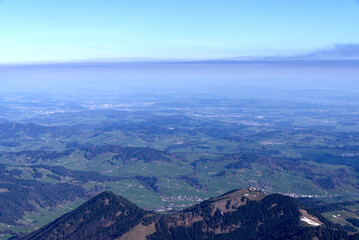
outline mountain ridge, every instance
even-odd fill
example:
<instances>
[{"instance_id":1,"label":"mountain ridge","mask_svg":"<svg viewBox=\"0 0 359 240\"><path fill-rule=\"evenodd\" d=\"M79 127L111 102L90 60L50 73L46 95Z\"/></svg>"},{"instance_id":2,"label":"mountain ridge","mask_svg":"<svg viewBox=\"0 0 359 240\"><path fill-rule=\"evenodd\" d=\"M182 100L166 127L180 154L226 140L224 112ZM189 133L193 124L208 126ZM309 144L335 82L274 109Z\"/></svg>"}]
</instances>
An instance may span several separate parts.
<instances>
[{"instance_id":1,"label":"mountain ridge","mask_svg":"<svg viewBox=\"0 0 359 240\"><path fill-rule=\"evenodd\" d=\"M254 188L245 188L230 191L215 198L208 199L198 204L178 212L159 215L153 212L142 209L125 198L110 192L104 192L99 194L71 212L66 214L40 229L28 235L18 238L23 240L62 239L83 239L150 240L173 239L177 240L194 239L306 239L359 239L358 235L350 235L346 232L337 228L323 217L290 197L277 194L268 195Z\"/></svg>"}]
</instances>

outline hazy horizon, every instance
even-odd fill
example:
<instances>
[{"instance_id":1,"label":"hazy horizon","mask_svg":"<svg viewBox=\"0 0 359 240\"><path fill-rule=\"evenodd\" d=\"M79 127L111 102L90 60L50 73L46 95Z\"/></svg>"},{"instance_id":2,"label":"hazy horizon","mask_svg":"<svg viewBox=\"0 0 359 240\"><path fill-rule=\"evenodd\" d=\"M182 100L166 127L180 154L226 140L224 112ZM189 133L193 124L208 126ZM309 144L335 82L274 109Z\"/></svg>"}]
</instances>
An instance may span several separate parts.
<instances>
[{"instance_id":1,"label":"hazy horizon","mask_svg":"<svg viewBox=\"0 0 359 240\"><path fill-rule=\"evenodd\" d=\"M359 91L359 61L355 60L313 60L291 61L283 60L279 61L203 61L181 62L90 62L18 65L0 65L0 72L3 91L31 91L38 92L51 90L55 92L61 90L66 92L79 91L120 91L125 88L150 89L177 88L212 88L232 90L245 87L260 87L278 89L309 89Z\"/></svg>"}]
</instances>

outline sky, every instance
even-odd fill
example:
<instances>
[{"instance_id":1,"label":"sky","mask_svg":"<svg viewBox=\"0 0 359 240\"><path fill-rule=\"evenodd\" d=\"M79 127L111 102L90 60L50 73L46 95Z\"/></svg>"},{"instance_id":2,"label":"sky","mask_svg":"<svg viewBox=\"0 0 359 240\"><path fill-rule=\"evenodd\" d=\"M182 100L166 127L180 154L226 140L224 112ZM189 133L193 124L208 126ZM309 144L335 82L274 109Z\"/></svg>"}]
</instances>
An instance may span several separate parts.
<instances>
[{"instance_id":1,"label":"sky","mask_svg":"<svg viewBox=\"0 0 359 240\"><path fill-rule=\"evenodd\" d=\"M13 63L71 61L101 59L211 59L253 56L287 56L294 55L309 56L332 53L338 50L345 55L352 53L352 47L358 54L353 57L359 57L359 1L353 0L208 0L204 1L200 0L160 0L0 0L0 64ZM339 54L333 54L334 58Z\"/></svg>"}]
</instances>

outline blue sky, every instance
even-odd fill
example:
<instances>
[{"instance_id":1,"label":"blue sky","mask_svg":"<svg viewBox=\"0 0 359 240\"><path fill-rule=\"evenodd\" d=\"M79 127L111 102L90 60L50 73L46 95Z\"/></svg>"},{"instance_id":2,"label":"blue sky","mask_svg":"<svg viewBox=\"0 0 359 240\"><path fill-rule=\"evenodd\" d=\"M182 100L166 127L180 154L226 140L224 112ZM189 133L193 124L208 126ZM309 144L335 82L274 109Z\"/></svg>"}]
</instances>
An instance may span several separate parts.
<instances>
[{"instance_id":1,"label":"blue sky","mask_svg":"<svg viewBox=\"0 0 359 240\"><path fill-rule=\"evenodd\" d=\"M135 58L179 58L189 59L220 58L245 56L290 55L304 54L331 47L337 44L356 46L359 42L359 2L354 0L210 0L199 0L163 1L155 0L0 0L0 63L46 61L58 61L96 59Z\"/></svg>"}]
</instances>

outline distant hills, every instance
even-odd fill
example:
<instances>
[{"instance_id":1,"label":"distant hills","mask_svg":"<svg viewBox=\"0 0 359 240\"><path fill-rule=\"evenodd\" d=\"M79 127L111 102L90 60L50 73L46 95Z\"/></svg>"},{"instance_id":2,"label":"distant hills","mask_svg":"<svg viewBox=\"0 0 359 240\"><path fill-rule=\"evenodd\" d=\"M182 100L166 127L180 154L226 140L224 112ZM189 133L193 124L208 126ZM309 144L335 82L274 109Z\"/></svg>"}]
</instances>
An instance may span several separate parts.
<instances>
[{"instance_id":1,"label":"distant hills","mask_svg":"<svg viewBox=\"0 0 359 240\"><path fill-rule=\"evenodd\" d=\"M210 199L179 212L175 212L168 214L159 214L142 209L128 200L111 192L104 192L96 196L77 208L38 230L28 235L18 238L24 240L34 240L51 239L55 240L64 239L72 240L85 239L149 240L176 239L180 240L193 239L308 239L359 239L359 235L350 235L345 231L339 229L320 215L290 197L277 194L267 195L253 188L234 190L215 198Z\"/></svg>"},{"instance_id":2,"label":"distant hills","mask_svg":"<svg viewBox=\"0 0 359 240\"><path fill-rule=\"evenodd\" d=\"M54 220L78 207L86 201L104 191L111 191L127 198L142 208L155 211L179 211L209 198L217 196L233 189L254 187L268 193L277 193L292 197L318 212L338 229L353 233L359 233L359 150L358 94L351 92L314 90L310 91L265 89L216 89L183 91L168 89L157 92L132 90L106 94L96 93L66 95L37 94L4 92L0 99L0 182L0 239L6 239L25 235L39 229ZM203 220L199 229L210 228L199 235L188 225L183 231L190 234L188 238L212 238L211 231L217 236L234 231L235 227L220 234L212 224ZM178 235L177 230L171 225L166 225L169 233L160 228L146 237L151 239ZM173 214L162 216L166 224L174 221ZM243 62L245 68L256 67ZM318 67L323 63L318 60L314 65ZM240 219L242 232L245 225ZM157 214L154 225L160 220ZM241 67L233 63L232 68ZM259 216L256 221L264 222ZM341 67L348 65L342 61ZM355 66L355 60L349 66ZM320 220L326 226L331 226Z\"/></svg>"}]
</instances>

